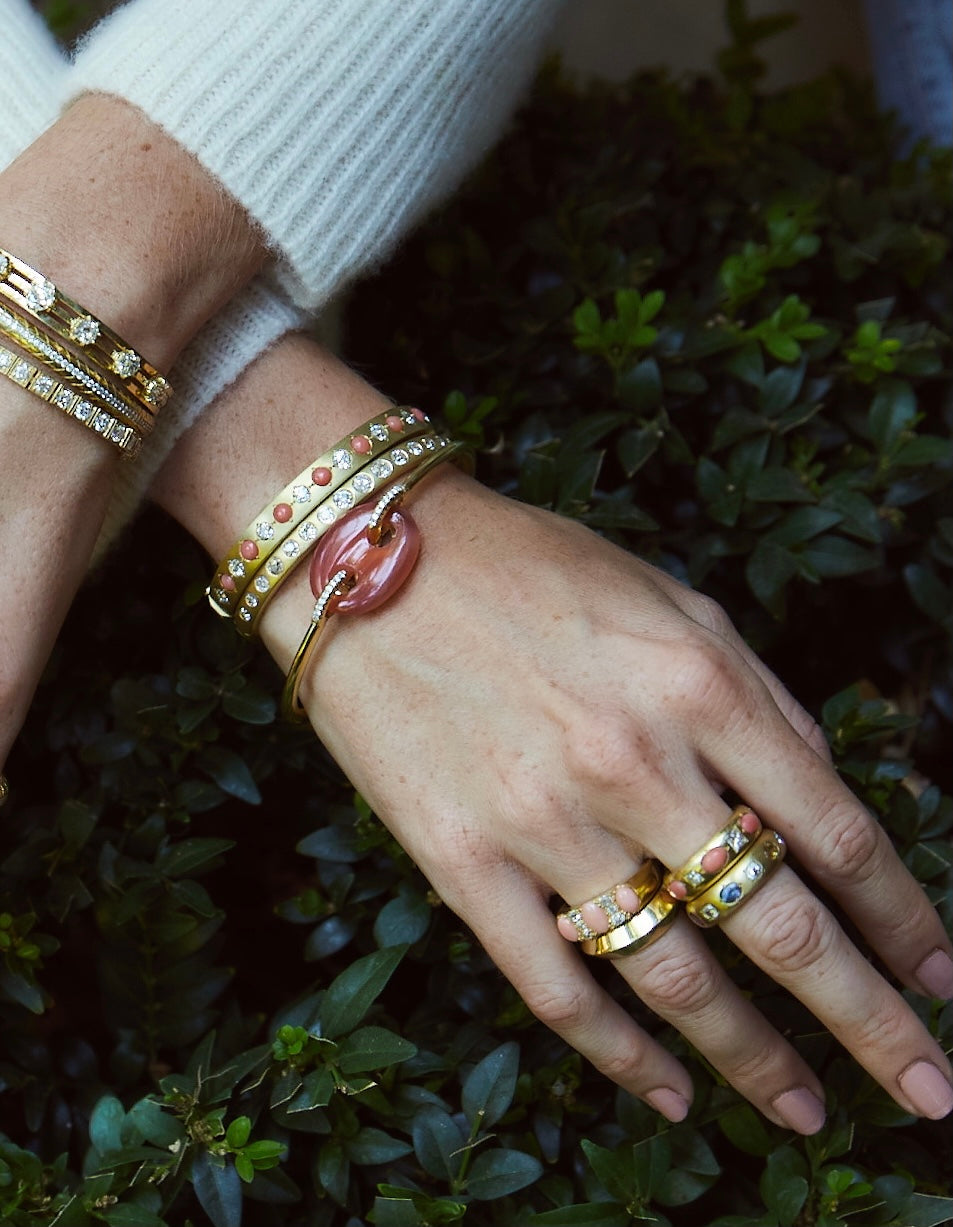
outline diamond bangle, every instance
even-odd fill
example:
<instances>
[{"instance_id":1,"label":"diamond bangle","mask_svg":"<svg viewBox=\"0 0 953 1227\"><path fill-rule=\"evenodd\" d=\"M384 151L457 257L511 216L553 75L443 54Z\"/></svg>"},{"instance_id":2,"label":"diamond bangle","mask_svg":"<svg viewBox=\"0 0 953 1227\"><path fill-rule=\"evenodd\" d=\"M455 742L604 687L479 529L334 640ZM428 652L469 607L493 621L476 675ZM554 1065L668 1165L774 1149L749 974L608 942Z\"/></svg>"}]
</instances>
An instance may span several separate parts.
<instances>
[{"instance_id":1,"label":"diamond bangle","mask_svg":"<svg viewBox=\"0 0 953 1227\"><path fill-rule=\"evenodd\" d=\"M0 345L0 374L100 435L127 456L134 457L141 447L142 438L132 427L116 418L113 414L61 384L51 373L41 366L35 366L22 357Z\"/></svg>"},{"instance_id":2,"label":"diamond bangle","mask_svg":"<svg viewBox=\"0 0 953 1227\"><path fill-rule=\"evenodd\" d=\"M60 290L45 276L0 247L0 294L38 320L45 328L84 352L90 361L127 395L139 402L148 413L154 416L169 400L173 390L165 377L96 317Z\"/></svg>"}]
</instances>

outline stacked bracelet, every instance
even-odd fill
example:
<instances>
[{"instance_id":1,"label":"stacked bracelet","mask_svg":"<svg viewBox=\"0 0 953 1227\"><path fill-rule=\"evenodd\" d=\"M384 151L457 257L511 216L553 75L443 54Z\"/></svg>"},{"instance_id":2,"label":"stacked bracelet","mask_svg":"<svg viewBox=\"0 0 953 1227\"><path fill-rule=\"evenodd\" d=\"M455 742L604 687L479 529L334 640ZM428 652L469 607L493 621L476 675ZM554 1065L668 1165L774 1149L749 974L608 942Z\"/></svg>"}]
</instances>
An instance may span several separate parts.
<instances>
[{"instance_id":1,"label":"stacked bracelet","mask_svg":"<svg viewBox=\"0 0 953 1227\"><path fill-rule=\"evenodd\" d=\"M144 437L152 430L158 410L168 401L172 391L166 379L108 328L36 270L8 252L0 248L0 295L12 306L0 307L0 333L35 360L36 366L3 348L1 373L91 429L130 456L137 453Z\"/></svg>"},{"instance_id":2,"label":"stacked bracelet","mask_svg":"<svg viewBox=\"0 0 953 1227\"><path fill-rule=\"evenodd\" d=\"M390 482L395 475L412 468L428 456L448 446L447 438L435 435L421 410L404 407L376 415L317 459L288 484L259 513L218 564L207 594L214 611L232 619L240 635L253 637L266 604L332 524L353 507Z\"/></svg>"},{"instance_id":3,"label":"stacked bracelet","mask_svg":"<svg viewBox=\"0 0 953 1227\"><path fill-rule=\"evenodd\" d=\"M404 583L413 568L419 552L419 530L410 516L398 509L405 496L432 468L462 451L464 444L457 442L430 456L403 480L389 487L374 508L359 506L348 511L316 549L310 566L310 583L316 599L310 623L293 660L282 693L282 715L289 720L297 723L307 718L300 701L299 691L305 670L322 631L331 615L364 612L378 608Z\"/></svg>"}]
</instances>

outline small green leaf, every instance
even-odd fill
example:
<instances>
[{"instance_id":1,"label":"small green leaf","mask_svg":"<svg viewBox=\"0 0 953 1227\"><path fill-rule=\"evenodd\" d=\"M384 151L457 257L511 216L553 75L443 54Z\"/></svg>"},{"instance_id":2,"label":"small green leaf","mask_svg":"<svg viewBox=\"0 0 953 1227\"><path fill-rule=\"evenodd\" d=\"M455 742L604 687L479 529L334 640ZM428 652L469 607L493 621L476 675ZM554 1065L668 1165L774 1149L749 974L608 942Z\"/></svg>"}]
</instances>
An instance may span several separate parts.
<instances>
[{"instance_id":1,"label":"small green leaf","mask_svg":"<svg viewBox=\"0 0 953 1227\"><path fill-rule=\"evenodd\" d=\"M471 1125L483 1128L493 1125L505 1114L509 1107L515 1092L519 1065L519 1046L511 1041L499 1046L482 1059L465 1078L462 1090L462 1105L464 1113Z\"/></svg>"},{"instance_id":2,"label":"small green leaf","mask_svg":"<svg viewBox=\"0 0 953 1227\"><path fill-rule=\"evenodd\" d=\"M245 1146L250 1136L251 1130L251 1119L247 1116L239 1116L230 1123L226 1131L225 1140L229 1147L236 1150Z\"/></svg>"},{"instance_id":3,"label":"small green leaf","mask_svg":"<svg viewBox=\"0 0 953 1227\"><path fill-rule=\"evenodd\" d=\"M212 1161L207 1150L202 1149L193 1160L191 1177L196 1196L202 1208L214 1227L240 1227L242 1216L242 1203L241 1180L232 1162L225 1162L221 1166Z\"/></svg>"},{"instance_id":4,"label":"small green leaf","mask_svg":"<svg viewBox=\"0 0 953 1227\"><path fill-rule=\"evenodd\" d=\"M412 1123L412 1135L415 1154L424 1170L436 1178L451 1182L455 1180L461 1161L461 1152L466 1142L463 1131L444 1110L431 1105L417 1113Z\"/></svg>"},{"instance_id":5,"label":"small green leaf","mask_svg":"<svg viewBox=\"0 0 953 1227\"><path fill-rule=\"evenodd\" d=\"M381 1027L369 1026L358 1029L341 1042L336 1058L336 1063L344 1074L349 1074L387 1068L407 1060L416 1054L417 1048L409 1041Z\"/></svg>"},{"instance_id":6,"label":"small green leaf","mask_svg":"<svg viewBox=\"0 0 953 1227\"><path fill-rule=\"evenodd\" d=\"M539 1179L543 1171L542 1164L535 1157L515 1150L498 1149L479 1153L472 1165L466 1186L470 1195L478 1200L491 1200L505 1196L525 1187Z\"/></svg>"},{"instance_id":7,"label":"small green leaf","mask_svg":"<svg viewBox=\"0 0 953 1227\"><path fill-rule=\"evenodd\" d=\"M332 982L323 999L319 1013L323 1036L333 1039L354 1029L360 1022L387 983L406 951L406 946L392 946L374 952L355 961Z\"/></svg>"},{"instance_id":8,"label":"small green leaf","mask_svg":"<svg viewBox=\"0 0 953 1227\"><path fill-rule=\"evenodd\" d=\"M223 746L207 746L198 757L198 763L223 791L250 804L260 804L261 794L248 766L236 752Z\"/></svg>"},{"instance_id":9,"label":"small green leaf","mask_svg":"<svg viewBox=\"0 0 953 1227\"><path fill-rule=\"evenodd\" d=\"M89 1130L91 1143L101 1155L121 1149L122 1144L122 1128L125 1117L125 1110L120 1100L113 1095L102 1095L95 1105L90 1115Z\"/></svg>"}]
</instances>

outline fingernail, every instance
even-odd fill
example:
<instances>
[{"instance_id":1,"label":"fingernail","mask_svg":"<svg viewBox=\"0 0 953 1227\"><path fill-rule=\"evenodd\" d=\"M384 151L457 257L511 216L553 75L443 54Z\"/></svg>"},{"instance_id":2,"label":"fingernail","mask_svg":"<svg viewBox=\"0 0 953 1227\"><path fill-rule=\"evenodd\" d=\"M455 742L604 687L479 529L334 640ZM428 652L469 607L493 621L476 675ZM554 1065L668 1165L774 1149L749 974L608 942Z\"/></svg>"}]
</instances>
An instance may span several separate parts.
<instances>
[{"instance_id":1,"label":"fingernail","mask_svg":"<svg viewBox=\"0 0 953 1227\"><path fill-rule=\"evenodd\" d=\"M771 1101L771 1105L779 1117L795 1132L808 1135L818 1132L825 1122L826 1114L824 1105L819 1098L805 1087L799 1087L780 1094Z\"/></svg>"},{"instance_id":2,"label":"fingernail","mask_svg":"<svg viewBox=\"0 0 953 1227\"><path fill-rule=\"evenodd\" d=\"M936 998L947 999L953 998L953 961L944 951L937 949L924 959L916 970L915 976L928 994Z\"/></svg>"},{"instance_id":3,"label":"fingernail","mask_svg":"<svg viewBox=\"0 0 953 1227\"><path fill-rule=\"evenodd\" d=\"M657 1111L671 1121L675 1123L682 1121L686 1116L689 1110L689 1103L687 1099L677 1092L669 1088L658 1088L645 1094L644 1099Z\"/></svg>"},{"instance_id":4,"label":"fingernail","mask_svg":"<svg viewBox=\"0 0 953 1227\"><path fill-rule=\"evenodd\" d=\"M906 1069L900 1076L898 1080L901 1090L913 1105L919 1115L932 1119L939 1119L947 1115L953 1108L953 1088L938 1068L928 1061L918 1061Z\"/></svg>"}]
</instances>

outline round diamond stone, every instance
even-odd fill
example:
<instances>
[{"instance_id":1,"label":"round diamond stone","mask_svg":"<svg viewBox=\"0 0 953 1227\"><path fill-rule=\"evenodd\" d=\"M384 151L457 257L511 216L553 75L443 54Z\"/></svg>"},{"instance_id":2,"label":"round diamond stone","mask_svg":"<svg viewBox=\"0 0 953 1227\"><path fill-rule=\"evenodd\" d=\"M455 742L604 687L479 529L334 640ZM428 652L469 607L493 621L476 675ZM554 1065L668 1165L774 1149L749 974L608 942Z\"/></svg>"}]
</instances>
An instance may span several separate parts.
<instances>
[{"instance_id":1,"label":"round diamond stone","mask_svg":"<svg viewBox=\"0 0 953 1227\"><path fill-rule=\"evenodd\" d=\"M384 424L380 423L373 423L369 429L369 433L373 439L379 442L383 442L387 440L389 432Z\"/></svg>"},{"instance_id":2,"label":"round diamond stone","mask_svg":"<svg viewBox=\"0 0 953 1227\"><path fill-rule=\"evenodd\" d=\"M81 346L87 346L94 343L98 339L100 332L100 325L98 321L89 315L76 317L70 321L69 334L71 339Z\"/></svg>"},{"instance_id":3,"label":"round diamond stone","mask_svg":"<svg viewBox=\"0 0 953 1227\"><path fill-rule=\"evenodd\" d=\"M396 448L391 453L391 458L394 464L398 466L402 466L408 463L409 457L407 452L402 448Z\"/></svg>"},{"instance_id":4,"label":"round diamond stone","mask_svg":"<svg viewBox=\"0 0 953 1227\"><path fill-rule=\"evenodd\" d=\"M81 399L74 410L74 417L81 421L87 421L92 415L95 407L89 402Z\"/></svg>"},{"instance_id":5,"label":"round diamond stone","mask_svg":"<svg viewBox=\"0 0 953 1227\"><path fill-rule=\"evenodd\" d=\"M336 521L337 516L333 508L324 503L317 512L318 519L325 525L330 525Z\"/></svg>"},{"instance_id":6,"label":"round diamond stone","mask_svg":"<svg viewBox=\"0 0 953 1227\"><path fill-rule=\"evenodd\" d=\"M351 468L352 464L352 458L351 454L347 449L339 448L334 451L332 455L332 462L335 467L341 470L347 470Z\"/></svg>"},{"instance_id":7,"label":"round diamond stone","mask_svg":"<svg viewBox=\"0 0 953 1227\"><path fill-rule=\"evenodd\" d=\"M6 277L10 269L10 263L9 259L6 255L0 254L0 278Z\"/></svg>"},{"instance_id":8,"label":"round diamond stone","mask_svg":"<svg viewBox=\"0 0 953 1227\"><path fill-rule=\"evenodd\" d=\"M282 547L282 551L287 558L292 558L298 555L300 547L296 541L292 540L287 540Z\"/></svg>"},{"instance_id":9,"label":"round diamond stone","mask_svg":"<svg viewBox=\"0 0 953 1227\"><path fill-rule=\"evenodd\" d=\"M700 915L705 921L712 922L718 920L719 916L718 909L712 904L705 904L700 910Z\"/></svg>"},{"instance_id":10,"label":"round diamond stone","mask_svg":"<svg viewBox=\"0 0 953 1227\"><path fill-rule=\"evenodd\" d=\"M56 385L56 381L51 376L42 374L33 379L31 386L33 391L43 397L47 397Z\"/></svg>"},{"instance_id":11,"label":"round diamond stone","mask_svg":"<svg viewBox=\"0 0 953 1227\"><path fill-rule=\"evenodd\" d=\"M125 439L127 428L117 421L110 432L110 439L116 443L121 443Z\"/></svg>"},{"instance_id":12,"label":"round diamond stone","mask_svg":"<svg viewBox=\"0 0 953 1227\"><path fill-rule=\"evenodd\" d=\"M104 434L111 426L115 420L111 415L102 410L96 417L93 423L93 429L98 433Z\"/></svg>"},{"instance_id":13,"label":"round diamond stone","mask_svg":"<svg viewBox=\"0 0 953 1227\"><path fill-rule=\"evenodd\" d=\"M253 594L249 593L245 595L244 600L245 604L250 608L255 609L259 604L259 598Z\"/></svg>"},{"instance_id":14,"label":"round diamond stone","mask_svg":"<svg viewBox=\"0 0 953 1227\"><path fill-rule=\"evenodd\" d=\"M354 498L352 493L344 488L336 492L332 497L332 501L337 508L342 509L350 508L354 502Z\"/></svg>"},{"instance_id":15,"label":"round diamond stone","mask_svg":"<svg viewBox=\"0 0 953 1227\"><path fill-rule=\"evenodd\" d=\"M111 369L122 378L130 378L138 372L140 365L140 358L135 352L129 349L116 349L111 356Z\"/></svg>"},{"instance_id":16,"label":"round diamond stone","mask_svg":"<svg viewBox=\"0 0 953 1227\"><path fill-rule=\"evenodd\" d=\"M379 481L386 480L393 472L393 464L384 457L373 462L370 467L372 475Z\"/></svg>"},{"instance_id":17,"label":"round diamond stone","mask_svg":"<svg viewBox=\"0 0 953 1227\"><path fill-rule=\"evenodd\" d=\"M261 575L255 578L254 585L255 589L260 593L267 593L270 588L270 583L267 577Z\"/></svg>"},{"instance_id":18,"label":"round diamond stone","mask_svg":"<svg viewBox=\"0 0 953 1227\"><path fill-rule=\"evenodd\" d=\"M240 608L238 611L238 616L245 622L250 622L252 619L252 614L247 608Z\"/></svg>"},{"instance_id":19,"label":"round diamond stone","mask_svg":"<svg viewBox=\"0 0 953 1227\"><path fill-rule=\"evenodd\" d=\"M264 521L256 524L256 534L260 540L269 541L273 539L275 535L274 525L269 522Z\"/></svg>"},{"instance_id":20,"label":"round diamond stone","mask_svg":"<svg viewBox=\"0 0 953 1227\"><path fill-rule=\"evenodd\" d=\"M719 897L724 904L734 904L741 898L743 891L739 884L732 882L722 887L719 893Z\"/></svg>"},{"instance_id":21,"label":"round diamond stone","mask_svg":"<svg viewBox=\"0 0 953 1227\"><path fill-rule=\"evenodd\" d=\"M145 398L148 404L156 408L162 408L169 400L172 390L167 381L163 377L159 376L152 379L146 384L144 392Z\"/></svg>"},{"instance_id":22,"label":"round diamond stone","mask_svg":"<svg viewBox=\"0 0 953 1227\"><path fill-rule=\"evenodd\" d=\"M298 484L293 487L292 492L292 497L295 502L305 504L311 501L311 492L309 487L302 484Z\"/></svg>"},{"instance_id":23,"label":"round diamond stone","mask_svg":"<svg viewBox=\"0 0 953 1227\"><path fill-rule=\"evenodd\" d=\"M239 559L230 559L228 563L228 572L234 577L243 577L245 573L245 569L244 562Z\"/></svg>"},{"instance_id":24,"label":"round diamond stone","mask_svg":"<svg viewBox=\"0 0 953 1227\"><path fill-rule=\"evenodd\" d=\"M359 494L365 494L370 492L374 487L374 482L372 477L364 471L356 475L352 481L352 485L355 492Z\"/></svg>"},{"instance_id":25,"label":"round diamond stone","mask_svg":"<svg viewBox=\"0 0 953 1227\"><path fill-rule=\"evenodd\" d=\"M408 452L415 457L423 455L424 447L418 440L413 440L408 443L407 448Z\"/></svg>"},{"instance_id":26,"label":"round diamond stone","mask_svg":"<svg viewBox=\"0 0 953 1227\"><path fill-rule=\"evenodd\" d=\"M271 574L276 576L280 574L284 569L282 561L276 558L272 558L267 565L267 569Z\"/></svg>"},{"instance_id":27,"label":"round diamond stone","mask_svg":"<svg viewBox=\"0 0 953 1227\"><path fill-rule=\"evenodd\" d=\"M31 286L26 295L26 304L29 310L35 313L43 312L49 310L54 304L57 292L54 283L43 278L41 281Z\"/></svg>"},{"instance_id":28,"label":"round diamond stone","mask_svg":"<svg viewBox=\"0 0 953 1227\"><path fill-rule=\"evenodd\" d=\"M763 874L763 866L758 862L752 862L745 867L745 876L750 880L755 880Z\"/></svg>"},{"instance_id":29,"label":"round diamond stone","mask_svg":"<svg viewBox=\"0 0 953 1227\"><path fill-rule=\"evenodd\" d=\"M303 541L310 542L316 540L319 534L317 526L310 522L307 522L300 527L298 535Z\"/></svg>"},{"instance_id":30,"label":"round diamond stone","mask_svg":"<svg viewBox=\"0 0 953 1227\"><path fill-rule=\"evenodd\" d=\"M59 409L68 410L75 396L67 389L61 387L53 398L53 402Z\"/></svg>"}]
</instances>

